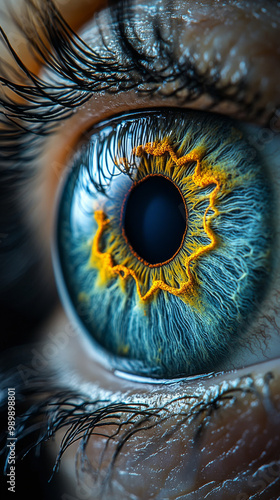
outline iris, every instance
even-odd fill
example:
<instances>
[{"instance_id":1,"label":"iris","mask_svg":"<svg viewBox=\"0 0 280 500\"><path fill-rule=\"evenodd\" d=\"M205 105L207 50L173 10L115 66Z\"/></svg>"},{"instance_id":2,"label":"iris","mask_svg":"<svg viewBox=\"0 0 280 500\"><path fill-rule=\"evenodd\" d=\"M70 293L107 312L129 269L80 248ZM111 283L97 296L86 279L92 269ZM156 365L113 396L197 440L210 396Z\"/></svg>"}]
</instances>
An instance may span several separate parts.
<instances>
[{"instance_id":1,"label":"iris","mask_svg":"<svg viewBox=\"0 0 280 500\"><path fill-rule=\"evenodd\" d=\"M194 374L216 369L219 363L236 348L264 294L271 263L272 234L273 230L271 193L262 162L236 124L228 119L206 113L165 109L125 114L100 124L87 132L75 156L61 196L57 227L57 239L60 274L59 284L73 311L92 339L94 348L108 358L113 367L141 375L164 377Z\"/></svg>"}]
</instances>

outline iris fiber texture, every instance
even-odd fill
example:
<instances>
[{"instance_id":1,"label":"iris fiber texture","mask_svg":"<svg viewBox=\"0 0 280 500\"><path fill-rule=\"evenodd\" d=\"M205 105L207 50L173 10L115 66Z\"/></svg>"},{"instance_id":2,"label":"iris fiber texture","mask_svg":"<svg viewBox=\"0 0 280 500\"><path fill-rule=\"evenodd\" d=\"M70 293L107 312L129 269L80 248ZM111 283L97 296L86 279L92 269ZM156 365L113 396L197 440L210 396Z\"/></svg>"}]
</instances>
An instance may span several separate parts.
<instances>
[{"instance_id":1,"label":"iris fiber texture","mask_svg":"<svg viewBox=\"0 0 280 500\"><path fill-rule=\"evenodd\" d=\"M116 368L147 376L168 377L194 374L216 369L219 363L236 348L264 294L271 257L272 212L270 191L262 163L252 151L244 135L232 121L212 114L167 109L126 114L102 123L90 131L76 154L62 194L58 218L58 251L64 282L71 306L82 322L95 344ZM181 245L168 261L152 263L139 256L125 235L124 221L125 201L133 187L152 176L163 176L176 186L184 201L177 217L187 217L186 229Z\"/></svg>"}]
</instances>

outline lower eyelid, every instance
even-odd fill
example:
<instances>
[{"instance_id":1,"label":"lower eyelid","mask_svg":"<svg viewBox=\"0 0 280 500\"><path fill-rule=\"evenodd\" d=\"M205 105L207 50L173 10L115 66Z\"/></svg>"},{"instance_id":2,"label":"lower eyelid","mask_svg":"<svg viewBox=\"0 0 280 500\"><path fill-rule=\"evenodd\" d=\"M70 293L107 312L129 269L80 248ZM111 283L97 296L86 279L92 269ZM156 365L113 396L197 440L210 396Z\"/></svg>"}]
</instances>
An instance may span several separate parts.
<instances>
[{"instance_id":1,"label":"lower eyelid","mask_svg":"<svg viewBox=\"0 0 280 500\"><path fill-rule=\"evenodd\" d=\"M103 385L115 387L110 399L115 402L120 401L125 404L139 404L143 403L152 409L167 407L169 413L156 414L152 423L159 423L151 430L143 430L127 441L120 453L112 470L115 488L123 487L128 491L127 495L140 492L138 498L143 498L143 477L147 478L144 488L145 494L156 495L161 491L169 498L176 482L177 495L182 483L185 492L202 486L204 494L213 490L213 494L223 481L227 481L229 492L236 495L242 491L248 492L248 477L255 492L254 473L272 463L280 448L277 438L280 409L280 400L277 393L280 382L280 374L278 362L272 361L246 369L217 375L212 378L190 382L170 383L166 386L136 384L119 379L110 374L102 378L103 369L96 366L91 373L84 373L84 381L80 377L76 383L72 373L72 390L83 393L85 398L93 402L102 392ZM105 442L95 437L88 442L87 453L91 464L98 467ZM101 466L100 478L107 474L114 447L119 442L117 437L108 448ZM75 357L68 357L68 349L63 348L63 353L58 352L59 366L64 366ZM112 433L117 427L102 426L97 429L98 433ZM62 313L58 323L58 333L66 329L67 323L63 325L65 318ZM69 451L74 463L74 456L78 447L74 446ZM59 444L62 434L57 434L56 439L56 453L59 448ZM185 419L192 407L195 418ZM82 353L82 365L86 366L86 352ZM195 437L201 424L203 424L199 439ZM102 396L104 400L109 394L106 388ZM126 420L128 416L124 415L116 423ZM51 328L55 337L55 328L50 324L47 329ZM69 382L70 378L66 370L65 381ZM195 409L196 404L200 410L206 408L199 414ZM120 434L125 433L128 429L125 425ZM98 390L95 385L94 376L98 381ZM143 423L144 428L149 426L149 421ZM161 417L168 418L160 423ZM69 469L70 465L67 460L65 464ZM186 476L189 480L186 484Z\"/></svg>"},{"instance_id":2,"label":"lower eyelid","mask_svg":"<svg viewBox=\"0 0 280 500\"><path fill-rule=\"evenodd\" d=\"M220 372L212 374L191 377L184 379L164 381L164 385L157 383L140 383L125 377L115 376L114 371L109 371L94 361L87 347L87 343L78 328L68 321L63 309L59 307L45 324L38 332L38 338L42 339L42 346L36 351L38 358L44 358L50 369L59 369L62 365L62 383L68 384L68 374L72 372L71 380L73 390L78 389L90 395L95 395L98 387L110 397L116 394L123 394L124 398L134 394L140 402L142 397L149 404L159 406L163 405L162 394L166 393L165 403L182 396L182 388L186 387L188 394L194 394L198 397L207 397L206 391L216 393L225 389L227 385L238 386L239 380L248 374L252 375L258 387L263 391L263 378L266 373L272 371L276 375L270 382L273 397L280 400L277 395L277 382L280 370L275 360L267 361L236 370ZM33 357L32 363L36 362ZM246 386L246 379L243 385Z\"/></svg>"}]
</instances>

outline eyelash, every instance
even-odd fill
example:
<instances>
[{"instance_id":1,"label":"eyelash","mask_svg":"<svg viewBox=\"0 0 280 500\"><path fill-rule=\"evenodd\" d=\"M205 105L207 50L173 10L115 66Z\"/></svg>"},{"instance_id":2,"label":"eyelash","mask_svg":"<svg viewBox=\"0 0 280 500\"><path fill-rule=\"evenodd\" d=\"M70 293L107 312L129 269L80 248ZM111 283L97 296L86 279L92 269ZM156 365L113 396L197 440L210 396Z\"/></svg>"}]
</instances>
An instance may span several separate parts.
<instances>
[{"instance_id":1,"label":"eyelash","mask_svg":"<svg viewBox=\"0 0 280 500\"><path fill-rule=\"evenodd\" d=\"M170 437L184 424L194 424L193 437L194 454L199 454L201 439L218 410L234 405L238 398L249 396L262 402L264 408L270 408L270 395L269 384L273 376L270 372L266 373L263 381L264 389L261 393L260 387L255 385L253 378L249 373L230 384L215 385L205 392L203 398L198 394L184 393L184 382L180 382L180 396L171 397L163 406L151 406L144 402L134 401L123 401L113 402L108 399L91 400L79 393L57 386L57 375L48 373L44 376L33 375L34 370L29 370L27 365L19 365L27 369L28 383L23 385L18 374L1 373L2 380L8 380L9 386L14 386L17 397L17 411L16 430L18 458L23 458L32 451L40 450L42 444L55 437L58 432L63 431L58 452L49 481L51 481L60 466L63 455L75 443L80 442L76 454L76 473L79 478L79 466L87 457L86 453L89 439L93 436L105 438L98 470L92 469L92 476L97 482L104 463L108 463L106 453L109 443L114 446L108 465L106 465L102 485L104 489L110 486L116 462L126 443L138 432L143 432L156 427L168 420L174 420L173 426L167 428ZM7 471L9 457L6 445L6 433L0 434L0 454L5 456L4 475ZM5 396L0 399L0 418L6 419L7 403ZM178 402L185 403L187 409L182 412L182 404L179 411L172 408ZM177 382L171 382L166 385L172 388L177 392ZM32 442L26 446L26 437ZM3 395L6 394L6 388L2 387ZM34 394L36 394L36 402L34 402Z\"/></svg>"},{"instance_id":2,"label":"eyelash","mask_svg":"<svg viewBox=\"0 0 280 500\"><path fill-rule=\"evenodd\" d=\"M259 116L264 110L257 107L258 96L253 95L249 101L246 93L248 89L244 79L233 85L222 86L218 66L214 74L207 72L200 74L190 58L179 64L172 50L177 41L167 42L163 38L156 18L152 26L157 45L156 56L152 57L140 52L136 42L132 43L128 34L135 28L131 23L129 2L120 2L110 12L113 38L120 47L121 60L125 61L121 68L119 59L104 45L110 57L102 57L94 52L67 24L51 0L46 3L39 1L38 5L32 0L26 0L26 14L27 24L23 24L14 14L15 23L26 39L35 56L40 59L45 69L53 71L59 78L64 77L67 81L67 86L47 83L28 70L11 45L4 31L0 28L3 40L18 65L18 77L22 84L16 84L3 72L0 82L21 98L28 102L20 105L14 100L2 98L0 102L4 109L6 118L14 121L19 133L24 131L37 135L44 135L50 132L55 123L70 116L75 109L88 101L94 92L103 91L110 93L123 92L135 88L139 92L150 94L161 93L158 86L170 82L178 82L177 89L164 97L179 96L182 89L188 93L178 101L180 105L196 100L204 94L210 96L213 101L210 108L219 102L226 101L234 102L242 107L248 115ZM162 70L153 70L155 59L163 62ZM27 131L19 124L20 120L27 123ZM35 17L43 33L39 33L35 23ZM148 88L140 89L138 85L148 85Z\"/></svg>"}]
</instances>

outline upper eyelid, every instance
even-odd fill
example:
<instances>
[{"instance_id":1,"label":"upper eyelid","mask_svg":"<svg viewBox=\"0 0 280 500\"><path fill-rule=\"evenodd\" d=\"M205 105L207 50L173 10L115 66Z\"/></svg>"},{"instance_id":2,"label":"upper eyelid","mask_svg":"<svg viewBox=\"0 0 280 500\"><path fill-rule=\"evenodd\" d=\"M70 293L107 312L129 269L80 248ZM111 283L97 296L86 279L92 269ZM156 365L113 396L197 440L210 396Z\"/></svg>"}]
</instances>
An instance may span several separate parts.
<instances>
[{"instance_id":1,"label":"upper eyelid","mask_svg":"<svg viewBox=\"0 0 280 500\"><path fill-rule=\"evenodd\" d=\"M116 13L117 17L115 24L114 36L121 47L126 61L125 65L120 69L120 57L112 57L112 52L105 45L105 53L103 57L88 47L82 39L75 35L56 10L54 5L50 2L50 10L40 13L38 8L37 13L42 16L41 21L47 21L44 36L52 47L52 33L60 28L60 34L67 42L72 37L70 56L60 47L53 47L58 50L55 56L46 48L42 39L29 37L29 42L45 61L45 66L59 76L59 84L55 85L31 74L21 60L16 61L29 80L29 84L24 86L14 83L4 76L0 80L16 94L26 100L31 100L30 104L20 107L2 98L2 105L11 119L18 118L28 122L31 130L42 133L49 130L51 124L68 117L72 111L86 102L95 91L106 90L112 93L135 88L139 90L139 85L148 84L152 93L158 91L157 86L166 79L181 81L181 88L189 88L186 99L186 103L196 99L205 93L211 96L214 104L219 100L238 101L248 112L252 112L252 101L241 100L247 83L243 80L236 86L222 88L216 75L200 75L195 66L189 59L181 67L174 63L172 52L165 48L165 52L161 54L166 62L165 66L169 68L169 75L164 71L155 70L152 64L149 70L149 56L142 56L142 63L134 61L133 57L137 53L123 28L122 16L126 13L120 9L113 9L111 13ZM3 37L14 57L18 58L3 31L1 31ZM34 25L22 30L31 33L37 30ZM163 42L158 32L158 43ZM258 109L256 114L260 114L262 110ZM129 75L127 80L122 75ZM55 20L51 21L50 13Z\"/></svg>"}]
</instances>

